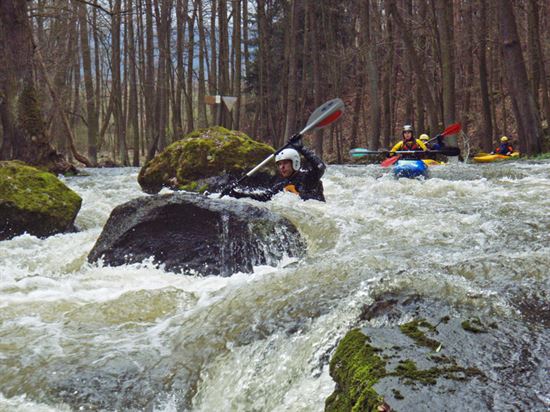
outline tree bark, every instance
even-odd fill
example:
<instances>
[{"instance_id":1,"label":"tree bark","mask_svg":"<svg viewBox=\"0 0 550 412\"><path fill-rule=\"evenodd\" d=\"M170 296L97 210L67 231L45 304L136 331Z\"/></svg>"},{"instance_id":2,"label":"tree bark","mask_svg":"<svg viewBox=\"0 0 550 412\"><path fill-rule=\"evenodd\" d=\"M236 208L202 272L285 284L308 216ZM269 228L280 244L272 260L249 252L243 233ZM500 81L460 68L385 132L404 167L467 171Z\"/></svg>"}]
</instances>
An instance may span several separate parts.
<instances>
[{"instance_id":1,"label":"tree bark","mask_svg":"<svg viewBox=\"0 0 550 412\"><path fill-rule=\"evenodd\" d=\"M493 149L492 146L493 128L491 106L491 102L489 96L489 81L487 71L486 51L487 45L487 9L485 0L480 0L479 3L480 17L478 38L479 50L479 77L481 100L483 120L483 124L481 141L482 149L487 152L489 152Z\"/></svg>"},{"instance_id":2,"label":"tree bark","mask_svg":"<svg viewBox=\"0 0 550 412\"><path fill-rule=\"evenodd\" d=\"M284 136L283 135L285 142L292 134L296 127L297 97L297 71L298 69L296 44L297 42L297 32L298 6L299 1L295 0L291 0L290 3L289 28L286 32L288 37L287 44L288 48L288 70L286 78L288 79L287 85L286 102L286 110Z\"/></svg>"},{"instance_id":3,"label":"tree bark","mask_svg":"<svg viewBox=\"0 0 550 412\"><path fill-rule=\"evenodd\" d=\"M121 54L120 42L121 30L121 0L114 0L114 4L112 20L112 68L111 66L113 80L111 93L114 95L113 106L113 114L115 126L115 139L121 163L125 166L129 166L129 161L126 143L126 132L125 127L126 121L124 115L122 97L121 74L121 62L120 58Z\"/></svg>"},{"instance_id":4,"label":"tree bark","mask_svg":"<svg viewBox=\"0 0 550 412\"><path fill-rule=\"evenodd\" d=\"M33 76L33 52L35 48L32 31L27 15L27 2L12 0L1 0L0 5L0 40L4 46L0 50L2 61L0 68L0 114L3 130L3 144L0 152L3 159L19 159L34 165L44 166L56 173L75 172L75 168L53 149L46 134L46 127L42 115L42 108L38 98Z\"/></svg>"},{"instance_id":5,"label":"tree bark","mask_svg":"<svg viewBox=\"0 0 550 412\"><path fill-rule=\"evenodd\" d=\"M96 111L95 100L96 97L94 91L92 67L90 50L88 33L87 16L87 6L84 4L79 4L79 14L80 36L84 81L86 96L87 126L88 148L88 156L92 164L97 164L97 155L98 119Z\"/></svg>"},{"instance_id":6,"label":"tree bark","mask_svg":"<svg viewBox=\"0 0 550 412\"><path fill-rule=\"evenodd\" d=\"M126 0L126 8L128 11L127 17L128 37L128 51L127 51L129 63L129 91L128 114L128 128L132 130L133 153L132 160L132 164L135 168L140 165L140 138L139 115L137 81L137 59L135 47L135 42L133 12L132 0Z\"/></svg>"},{"instance_id":7,"label":"tree bark","mask_svg":"<svg viewBox=\"0 0 550 412\"><path fill-rule=\"evenodd\" d=\"M541 153L542 133L540 121L533 96L530 89L517 29L515 17L511 0L501 0L498 8L499 24L499 28L501 39L501 44L504 60L505 74L507 83L507 87L513 100L513 105L519 133L519 144L521 151L529 155Z\"/></svg>"},{"instance_id":8,"label":"tree bark","mask_svg":"<svg viewBox=\"0 0 550 412\"><path fill-rule=\"evenodd\" d=\"M363 10L362 19L362 24L364 27L364 33L367 53L366 64L368 74L369 84L370 103L369 107L371 127L368 140L370 149L376 150L379 148L380 140L380 131L381 127L380 112L379 79L377 50L375 33L372 22L373 20L369 12L371 1L367 1L362 9Z\"/></svg>"}]
</instances>

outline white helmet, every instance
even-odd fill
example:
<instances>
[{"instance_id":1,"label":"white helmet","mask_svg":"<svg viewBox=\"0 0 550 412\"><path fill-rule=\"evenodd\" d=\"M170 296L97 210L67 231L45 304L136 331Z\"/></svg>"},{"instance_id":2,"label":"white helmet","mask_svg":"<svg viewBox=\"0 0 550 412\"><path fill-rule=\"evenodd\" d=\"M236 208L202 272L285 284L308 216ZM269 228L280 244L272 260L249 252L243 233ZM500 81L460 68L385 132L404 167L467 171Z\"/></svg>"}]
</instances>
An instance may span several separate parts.
<instances>
[{"instance_id":1,"label":"white helmet","mask_svg":"<svg viewBox=\"0 0 550 412\"><path fill-rule=\"evenodd\" d=\"M301 166L300 154L294 149L290 148L286 148L276 154L275 158L275 162L278 163L279 161L286 160L291 160L292 162L292 166L295 171L299 170Z\"/></svg>"}]
</instances>

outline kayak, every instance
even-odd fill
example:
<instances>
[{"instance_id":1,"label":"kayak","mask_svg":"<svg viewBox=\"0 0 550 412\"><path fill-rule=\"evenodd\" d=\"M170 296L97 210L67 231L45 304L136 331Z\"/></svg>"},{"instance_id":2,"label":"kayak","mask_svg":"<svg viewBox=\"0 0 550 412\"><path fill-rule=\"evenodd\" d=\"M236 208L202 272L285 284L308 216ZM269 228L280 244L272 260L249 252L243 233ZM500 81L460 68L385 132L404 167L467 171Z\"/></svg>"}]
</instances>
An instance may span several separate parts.
<instances>
[{"instance_id":1,"label":"kayak","mask_svg":"<svg viewBox=\"0 0 550 412\"><path fill-rule=\"evenodd\" d=\"M426 165L430 167L433 166L445 165L445 163L444 162L440 162L436 160L432 159L422 159L422 160Z\"/></svg>"},{"instance_id":2,"label":"kayak","mask_svg":"<svg viewBox=\"0 0 550 412\"><path fill-rule=\"evenodd\" d=\"M399 177L415 178L418 177L428 177L428 167L423 160L398 160L395 164L393 170L394 176Z\"/></svg>"},{"instance_id":3,"label":"kayak","mask_svg":"<svg viewBox=\"0 0 550 412\"><path fill-rule=\"evenodd\" d=\"M490 163L495 162L512 159L519 157L520 153L518 152L514 152L510 155L495 154L491 154L481 153L479 154L473 158L473 161L477 163Z\"/></svg>"}]
</instances>

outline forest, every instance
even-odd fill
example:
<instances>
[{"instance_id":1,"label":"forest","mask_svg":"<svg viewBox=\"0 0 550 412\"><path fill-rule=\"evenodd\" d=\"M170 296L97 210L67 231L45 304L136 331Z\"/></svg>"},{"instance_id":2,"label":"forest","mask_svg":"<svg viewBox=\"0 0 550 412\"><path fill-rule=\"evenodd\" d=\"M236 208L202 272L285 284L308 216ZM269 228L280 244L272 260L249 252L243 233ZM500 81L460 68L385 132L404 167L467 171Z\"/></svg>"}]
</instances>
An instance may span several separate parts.
<instances>
[{"instance_id":1,"label":"forest","mask_svg":"<svg viewBox=\"0 0 550 412\"><path fill-rule=\"evenodd\" d=\"M197 129L219 124L277 147L302 127L312 110L328 99L340 96L347 106L345 119L329 130L318 131L307 141L327 162L346 162L350 147L388 148L399 137L402 124L413 124L418 133L438 134L448 123L461 122L463 143L488 152L502 135L508 135L523 154L534 155L549 150L550 3L544 0L346 0L337 2L325 0L31 0L1 0L0 5L0 143L0 160L20 159L33 164L53 163L57 171L100 165L141 166L172 142Z\"/></svg>"}]
</instances>

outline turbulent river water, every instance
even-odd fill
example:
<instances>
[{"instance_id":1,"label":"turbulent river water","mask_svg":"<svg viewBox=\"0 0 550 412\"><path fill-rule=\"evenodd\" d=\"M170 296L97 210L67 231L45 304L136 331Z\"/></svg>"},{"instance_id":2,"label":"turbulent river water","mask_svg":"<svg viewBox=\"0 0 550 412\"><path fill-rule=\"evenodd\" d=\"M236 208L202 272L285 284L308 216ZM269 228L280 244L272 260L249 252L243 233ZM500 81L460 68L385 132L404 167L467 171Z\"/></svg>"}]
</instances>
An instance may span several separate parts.
<instances>
[{"instance_id":1,"label":"turbulent river water","mask_svg":"<svg viewBox=\"0 0 550 412\"><path fill-rule=\"evenodd\" d=\"M492 359L502 366L502 385L495 390L503 410L547 410L550 406L550 161L477 165L457 163L433 169L428 180L395 179L377 165L350 165L330 166L323 180L327 202L301 201L292 194L279 194L269 203L230 199L224 201L247 201L288 217L308 241L307 257L299 260L285 259L276 267L256 267L253 274L237 273L230 277L194 277L169 272L148 262L118 267L89 264L86 259L114 206L143 195L137 183L138 168L86 170L87 175L63 179L84 199L76 223L81 231L39 239L26 234L0 243L0 410L19 411L124 410L177 411L321 411L335 386L328 372L328 360L339 340L356 323L363 306L385 293L412 293L444 302L458 313L492 318L503 324L521 325L505 331L515 337L506 353L516 355L514 359ZM508 363L518 378L506 377Z\"/></svg>"}]
</instances>

